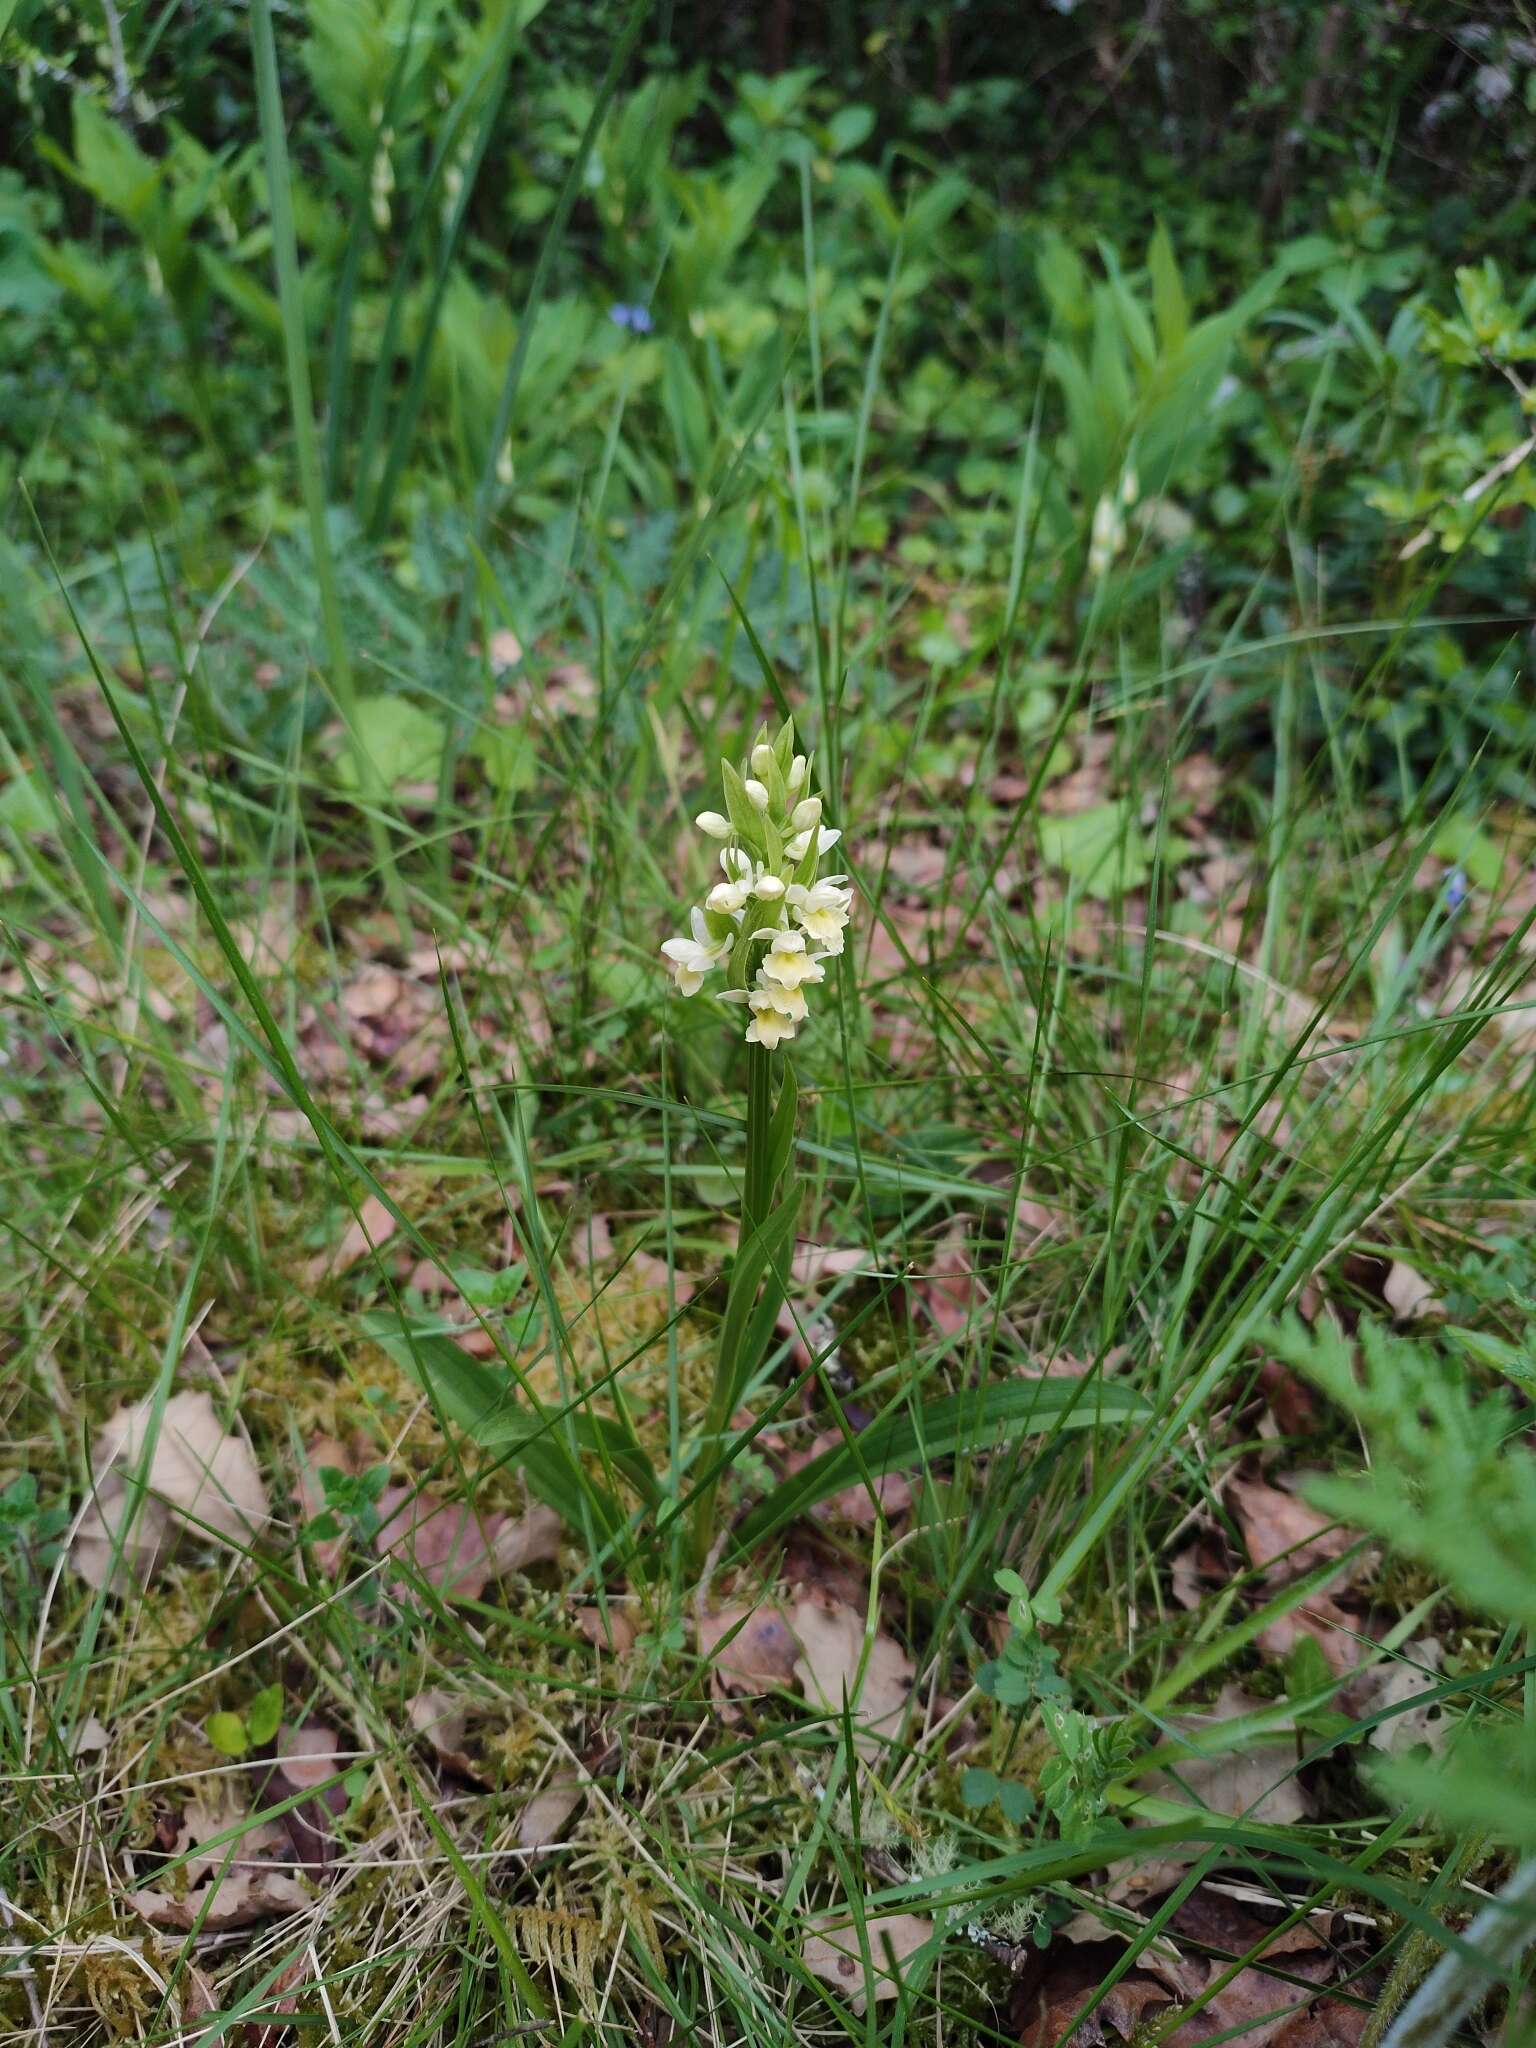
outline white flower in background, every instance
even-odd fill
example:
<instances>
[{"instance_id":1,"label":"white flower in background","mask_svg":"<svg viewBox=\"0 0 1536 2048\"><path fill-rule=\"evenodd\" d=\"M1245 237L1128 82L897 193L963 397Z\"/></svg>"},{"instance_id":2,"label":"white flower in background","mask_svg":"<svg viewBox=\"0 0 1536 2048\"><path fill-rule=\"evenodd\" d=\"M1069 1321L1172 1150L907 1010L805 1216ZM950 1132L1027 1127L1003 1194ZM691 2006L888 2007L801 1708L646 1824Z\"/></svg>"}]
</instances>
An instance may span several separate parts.
<instances>
[{"instance_id":1,"label":"white flower in background","mask_svg":"<svg viewBox=\"0 0 1536 2048\"><path fill-rule=\"evenodd\" d=\"M708 837L725 842L719 856L723 880L714 884L690 917L691 936L668 939L662 949L682 995L696 994L715 971L723 968L725 985L716 991L722 1000L747 1008L746 1041L770 1049L791 1041L808 1014L806 990L826 980L825 961L842 953L853 897L845 874L819 879L815 869L842 834L822 823L823 798L810 793L812 761L795 751L792 725L787 722L773 739L764 728L751 748L745 771L722 762L726 810L701 810L695 822Z\"/></svg>"}]
</instances>

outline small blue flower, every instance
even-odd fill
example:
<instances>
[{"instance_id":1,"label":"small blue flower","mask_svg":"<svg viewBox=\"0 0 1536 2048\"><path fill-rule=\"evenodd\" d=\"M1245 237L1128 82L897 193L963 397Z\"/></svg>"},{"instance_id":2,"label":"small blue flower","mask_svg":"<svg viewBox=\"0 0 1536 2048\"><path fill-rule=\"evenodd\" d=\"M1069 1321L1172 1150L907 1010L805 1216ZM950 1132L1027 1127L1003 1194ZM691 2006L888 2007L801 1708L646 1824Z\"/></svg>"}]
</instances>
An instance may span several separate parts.
<instances>
[{"instance_id":1,"label":"small blue flower","mask_svg":"<svg viewBox=\"0 0 1536 2048\"><path fill-rule=\"evenodd\" d=\"M653 321L649 310L644 304L617 302L610 307L609 318L613 324L640 334L647 334L652 331Z\"/></svg>"},{"instance_id":2,"label":"small blue flower","mask_svg":"<svg viewBox=\"0 0 1536 2048\"><path fill-rule=\"evenodd\" d=\"M1444 895L1446 908L1453 912L1460 908L1467 898L1469 891L1467 874L1459 867L1451 870L1446 879Z\"/></svg>"}]
</instances>

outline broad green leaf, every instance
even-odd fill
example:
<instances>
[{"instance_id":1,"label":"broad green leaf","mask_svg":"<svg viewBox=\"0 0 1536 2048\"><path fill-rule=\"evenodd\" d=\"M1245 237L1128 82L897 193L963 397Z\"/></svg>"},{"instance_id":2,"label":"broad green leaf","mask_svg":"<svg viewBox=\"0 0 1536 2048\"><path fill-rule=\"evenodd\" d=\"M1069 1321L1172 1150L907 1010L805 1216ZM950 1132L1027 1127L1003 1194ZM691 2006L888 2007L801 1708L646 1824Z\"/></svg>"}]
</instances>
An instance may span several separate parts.
<instances>
[{"instance_id":1,"label":"broad green leaf","mask_svg":"<svg viewBox=\"0 0 1536 2048\"><path fill-rule=\"evenodd\" d=\"M1431 842L1431 850L1437 858L1461 867L1476 886L1486 890L1497 889L1502 876L1502 854L1498 845L1472 818L1463 814L1453 814L1441 819Z\"/></svg>"},{"instance_id":2,"label":"broad green leaf","mask_svg":"<svg viewBox=\"0 0 1536 2048\"><path fill-rule=\"evenodd\" d=\"M246 1712L246 1727L251 1745L259 1747L270 1741L276 1734L283 1718L284 1694L281 1684L275 1683L261 1690L251 1701Z\"/></svg>"},{"instance_id":3,"label":"broad green leaf","mask_svg":"<svg viewBox=\"0 0 1536 2048\"><path fill-rule=\"evenodd\" d=\"M23 772L12 779L0 791L0 824L8 825L22 835L47 832L54 825L55 813L43 785L35 773Z\"/></svg>"},{"instance_id":4,"label":"broad green leaf","mask_svg":"<svg viewBox=\"0 0 1536 2048\"><path fill-rule=\"evenodd\" d=\"M228 1711L219 1711L210 1715L204 1725L204 1731L210 1744L219 1754L232 1758L238 1758L247 1754L250 1744L245 1723L239 1715Z\"/></svg>"},{"instance_id":5,"label":"broad green leaf","mask_svg":"<svg viewBox=\"0 0 1536 2048\"><path fill-rule=\"evenodd\" d=\"M942 1397L918 1408L884 1416L857 1435L856 1450L846 1443L837 1445L810 1462L749 1513L736 1532L736 1546L744 1552L760 1544L818 1502L860 1479L860 1466L873 1473L904 1469L925 1461L981 1450L1024 1435L1049 1434L1063 1427L1091 1427L1145 1420L1150 1412L1144 1398L1123 1386L1052 1378L1007 1381L972 1392Z\"/></svg>"},{"instance_id":6,"label":"broad green leaf","mask_svg":"<svg viewBox=\"0 0 1536 2048\"><path fill-rule=\"evenodd\" d=\"M355 733L359 744L371 759L384 786L391 789L402 783L435 780L444 744L444 729L439 719L402 696L375 695L358 698L355 708ZM357 768L350 751L338 758L337 777L346 788L357 787Z\"/></svg>"},{"instance_id":7,"label":"broad green leaf","mask_svg":"<svg viewBox=\"0 0 1536 2048\"><path fill-rule=\"evenodd\" d=\"M583 1488L598 1500L613 1529L624 1519L615 1501L575 1466L565 1445L569 1431L580 1450L605 1456L649 1502L658 1498L657 1479L644 1453L623 1425L613 1418L588 1414L559 1415L540 1411L520 1397L508 1373L478 1361L447 1336L379 1310L361 1319L366 1333L418 1382L430 1388L446 1414L480 1444L509 1454L524 1470L535 1493L573 1523L578 1520L577 1497Z\"/></svg>"},{"instance_id":8,"label":"broad green leaf","mask_svg":"<svg viewBox=\"0 0 1536 2048\"><path fill-rule=\"evenodd\" d=\"M1160 222L1149 245L1148 258L1153 307L1160 352L1166 355L1176 353L1182 346L1189 328L1189 309L1172 242L1165 225Z\"/></svg>"}]
</instances>

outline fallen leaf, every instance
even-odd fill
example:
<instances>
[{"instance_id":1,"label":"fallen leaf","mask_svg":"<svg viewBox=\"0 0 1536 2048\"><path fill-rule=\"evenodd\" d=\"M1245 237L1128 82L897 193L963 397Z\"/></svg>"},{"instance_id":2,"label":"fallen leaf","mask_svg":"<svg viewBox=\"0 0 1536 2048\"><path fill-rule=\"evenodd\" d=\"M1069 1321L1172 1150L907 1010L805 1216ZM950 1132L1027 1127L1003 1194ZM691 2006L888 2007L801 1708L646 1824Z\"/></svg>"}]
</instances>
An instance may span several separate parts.
<instances>
[{"instance_id":1,"label":"fallen leaf","mask_svg":"<svg viewBox=\"0 0 1536 2048\"><path fill-rule=\"evenodd\" d=\"M380 1525L374 1539L376 1553L407 1562L421 1578L453 1600L477 1600L496 1569L491 1544L499 1530L461 1504L444 1501L427 1490L398 1483L385 1489L378 1501Z\"/></svg>"},{"instance_id":2,"label":"fallen leaf","mask_svg":"<svg viewBox=\"0 0 1536 2048\"><path fill-rule=\"evenodd\" d=\"M813 1289L828 1280L867 1270L873 1265L873 1259L868 1250L856 1247L828 1247L813 1243L805 1243L798 1246L791 1259L789 1270L789 1281L793 1289Z\"/></svg>"},{"instance_id":3,"label":"fallen leaf","mask_svg":"<svg viewBox=\"0 0 1536 2048\"><path fill-rule=\"evenodd\" d=\"M1409 1703L1438 1689L1444 1652L1438 1638L1427 1637L1402 1645L1394 1658L1364 1674L1365 1684L1349 1695L1348 1710L1363 1718L1398 1709L1371 1727L1366 1738L1373 1747L1388 1753L1405 1751L1424 1744L1432 1754L1440 1754L1457 1723L1440 1698L1418 1708Z\"/></svg>"},{"instance_id":4,"label":"fallen leaf","mask_svg":"<svg viewBox=\"0 0 1536 2048\"><path fill-rule=\"evenodd\" d=\"M366 966L347 983L341 993L341 1007L345 1015L355 1020L370 1019L386 1015L397 1009L402 1000L406 984L397 972L386 965L375 963Z\"/></svg>"},{"instance_id":5,"label":"fallen leaf","mask_svg":"<svg viewBox=\"0 0 1536 2048\"><path fill-rule=\"evenodd\" d=\"M223 1878L192 1889L180 1897L152 1888L129 1890L123 1896L126 1904L153 1927L186 1933L196 1925L206 1934L246 1926L261 1920L309 1910L314 1901L300 1880L279 1870L231 1870Z\"/></svg>"},{"instance_id":6,"label":"fallen leaf","mask_svg":"<svg viewBox=\"0 0 1536 2048\"><path fill-rule=\"evenodd\" d=\"M370 1195L364 1199L356 1215L351 1218L337 1246L320 1253L306 1263L303 1274L308 1285L315 1286L332 1276L344 1273L371 1251L376 1251L389 1241L397 1227L396 1218L381 1197Z\"/></svg>"},{"instance_id":7,"label":"fallen leaf","mask_svg":"<svg viewBox=\"0 0 1536 2048\"><path fill-rule=\"evenodd\" d=\"M860 1679L866 1632L866 1619L854 1607L802 1597L791 1610L790 1622L802 1649L794 1668L808 1701L840 1714L847 1699L854 1706L855 1744L866 1758L879 1753L885 1741L895 1736L911 1696L914 1668L909 1657L891 1638L876 1632Z\"/></svg>"},{"instance_id":8,"label":"fallen leaf","mask_svg":"<svg viewBox=\"0 0 1536 2048\"><path fill-rule=\"evenodd\" d=\"M984 1297L975 1268L976 1250L969 1240L965 1223L957 1220L936 1247L926 1270L913 1276L912 1286L941 1334L951 1335L967 1329Z\"/></svg>"},{"instance_id":9,"label":"fallen leaf","mask_svg":"<svg viewBox=\"0 0 1536 2048\"><path fill-rule=\"evenodd\" d=\"M622 1656L632 1647L637 1638L636 1624L624 1608L609 1602L604 1609L591 1605L581 1607L576 1614L577 1628L594 1646Z\"/></svg>"},{"instance_id":10,"label":"fallen leaf","mask_svg":"<svg viewBox=\"0 0 1536 2048\"><path fill-rule=\"evenodd\" d=\"M1187 1953L1185 1967L1193 1993L1228 1976L1231 1958L1254 1952L1257 1960L1240 1968L1194 2015L1168 2036L1168 2048L1194 2048L1215 2038L1241 2043L1243 2048L1277 2048L1286 2041L1294 2048L1323 2048L1330 2039L1351 2042L1359 2032L1334 2034L1322 2029L1355 2024L1347 2017L1357 2010L1337 1999L1319 1997L1305 1986L1321 1987L1339 1972L1339 1960L1306 1922L1281 1931L1213 1885L1199 1887L1175 1913L1172 1926L1186 1942L1196 1941L1217 1953L1206 1958ZM1362 2028L1369 2007L1360 2007L1358 2024Z\"/></svg>"},{"instance_id":11,"label":"fallen leaf","mask_svg":"<svg viewBox=\"0 0 1536 2048\"><path fill-rule=\"evenodd\" d=\"M582 1784L574 1773L558 1772L525 1804L518 1821L518 1846L525 1850L541 1849L558 1841L567 1823L580 1804L584 1795Z\"/></svg>"},{"instance_id":12,"label":"fallen leaf","mask_svg":"<svg viewBox=\"0 0 1536 2048\"><path fill-rule=\"evenodd\" d=\"M1269 1587L1282 1587L1316 1567L1342 1555L1355 1542L1357 1533L1331 1522L1292 1493L1260 1479L1233 1478L1226 1491L1252 1561ZM1337 1581L1328 1590L1311 1593L1303 1604L1268 1623L1255 1640L1265 1654L1285 1658L1302 1636L1310 1635L1319 1645L1332 1670L1341 1675L1360 1663L1359 1629L1337 1601L1342 1585ZM1363 1569L1368 1560L1364 1553L1352 1566L1351 1577Z\"/></svg>"},{"instance_id":13,"label":"fallen leaf","mask_svg":"<svg viewBox=\"0 0 1536 2048\"><path fill-rule=\"evenodd\" d=\"M485 1525L490 1533L490 1556L495 1575L500 1576L525 1569L531 1564L553 1560L558 1556L562 1524L555 1510L543 1504L536 1504L520 1516L510 1518L494 1515L488 1518Z\"/></svg>"},{"instance_id":14,"label":"fallen leaf","mask_svg":"<svg viewBox=\"0 0 1536 2048\"><path fill-rule=\"evenodd\" d=\"M120 1597L126 1592L146 1584L179 1540L180 1531L166 1506L151 1497L141 1498L137 1514L130 1517L132 1501L121 1479L112 1474L80 1517L69 1551L70 1563L81 1578L96 1591L109 1590Z\"/></svg>"},{"instance_id":15,"label":"fallen leaf","mask_svg":"<svg viewBox=\"0 0 1536 2048\"><path fill-rule=\"evenodd\" d=\"M759 1695L776 1687L789 1688L802 1649L781 1609L776 1604L766 1603L755 1608L732 1606L699 1616L697 1624L698 1654L709 1663L711 1692L716 1700L725 1704L742 1695ZM727 1707L722 1718L735 1719L735 1714Z\"/></svg>"},{"instance_id":16,"label":"fallen leaf","mask_svg":"<svg viewBox=\"0 0 1536 2048\"><path fill-rule=\"evenodd\" d=\"M459 1775L472 1777L476 1774L464 1750L467 1733L467 1716L463 1704L441 1688L432 1688L411 1698L407 1703L407 1714L414 1731L429 1742L440 1763Z\"/></svg>"},{"instance_id":17,"label":"fallen leaf","mask_svg":"<svg viewBox=\"0 0 1536 2048\"><path fill-rule=\"evenodd\" d=\"M312 1719L298 1726L284 1724L278 1733L276 1766L267 1795L274 1801L286 1800L306 1791L311 1794L283 1815L293 1861L309 1872L325 1871L336 1859L340 1846L331 1821L348 1807L348 1794L339 1779L351 1752L327 1723Z\"/></svg>"},{"instance_id":18,"label":"fallen leaf","mask_svg":"<svg viewBox=\"0 0 1536 2048\"><path fill-rule=\"evenodd\" d=\"M1382 1289L1384 1301L1399 1321L1412 1322L1426 1316L1444 1314L1444 1305L1429 1282L1405 1261L1393 1259L1390 1264Z\"/></svg>"},{"instance_id":19,"label":"fallen leaf","mask_svg":"<svg viewBox=\"0 0 1536 2048\"><path fill-rule=\"evenodd\" d=\"M1242 1748L1218 1748L1220 1731L1233 1721L1262 1710L1267 1704L1233 1683L1223 1687L1210 1711L1173 1718L1169 1725L1179 1738L1198 1750L1203 1738L1212 1738L1210 1753L1182 1759L1138 1782L1140 1789L1200 1806L1212 1813L1285 1826L1293 1825L1309 1816L1312 1808L1294 1772L1296 1745L1294 1732L1283 1730L1248 1739Z\"/></svg>"},{"instance_id":20,"label":"fallen leaf","mask_svg":"<svg viewBox=\"0 0 1536 2048\"><path fill-rule=\"evenodd\" d=\"M147 1495L133 1516L130 1480L140 1472L153 1425L154 1397L120 1408L99 1431L93 1450L94 1498L81 1518L71 1549L71 1561L87 1582L100 1589L111 1578L114 1541L126 1530L122 1554L125 1574L142 1584L171 1552L185 1529L248 1546L271 1519L266 1491L247 1443L222 1429L208 1392L176 1393L165 1404L144 1477Z\"/></svg>"},{"instance_id":21,"label":"fallen leaf","mask_svg":"<svg viewBox=\"0 0 1536 2048\"><path fill-rule=\"evenodd\" d=\"M876 2002L895 1998L900 1992L901 1965L933 1938L933 1922L910 1914L870 1916L864 1921L864 1935L868 1945L869 1967L867 1971L858 1930L842 1916L826 1916L813 1923L802 1944L802 1959L808 1970L840 1991L856 2016L864 2013L872 1987Z\"/></svg>"},{"instance_id":22,"label":"fallen leaf","mask_svg":"<svg viewBox=\"0 0 1536 2048\"><path fill-rule=\"evenodd\" d=\"M1241 1528L1251 1561L1271 1583L1286 1583L1330 1559L1339 1557L1356 1540L1353 1532L1333 1522L1293 1494L1259 1479L1232 1478L1226 1495Z\"/></svg>"}]
</instances>

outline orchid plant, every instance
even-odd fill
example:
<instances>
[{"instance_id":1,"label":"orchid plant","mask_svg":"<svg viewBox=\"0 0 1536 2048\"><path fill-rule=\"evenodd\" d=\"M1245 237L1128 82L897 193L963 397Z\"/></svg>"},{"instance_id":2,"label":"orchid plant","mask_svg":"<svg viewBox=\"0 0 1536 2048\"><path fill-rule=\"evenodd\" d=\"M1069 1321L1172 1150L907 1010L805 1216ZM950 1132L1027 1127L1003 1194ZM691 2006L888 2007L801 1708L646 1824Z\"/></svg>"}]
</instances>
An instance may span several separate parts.
<instances>
[{"instance_id":1,"label":"orchid plant","mask_svg":"<svg viewBox=\"0 0 1536 2048\"><path fill-rule=\"evenodd\" d=\"M701 1567L709 1556L720 1472L729 1458L723 1444L728 1421L766 1348L783 1295L783 1278L800 1199L791 1159L797 1098L789 1057L780 1053L808 1016L807 990L825 981L826 963L841 954L853 896L845 875L819 876L820 863L842 835L822 821L822 800L810 792L812 760L795 750L793 723L787 719L774 738L761 730L743 772L722 761L725 811L704 810L695 821L708 837L719 842L722 877L690 913L690 933L667 940L661 948L681 995L692 998L720 973L719 1000L745 1008L748 1082L741 1221L700 1454L704 1468L694 1495L694 1559Z\"/></svg>"}]
</instances>

